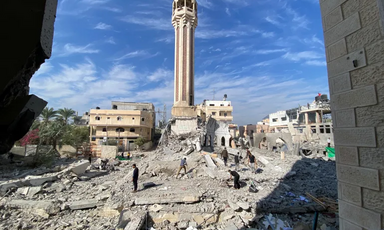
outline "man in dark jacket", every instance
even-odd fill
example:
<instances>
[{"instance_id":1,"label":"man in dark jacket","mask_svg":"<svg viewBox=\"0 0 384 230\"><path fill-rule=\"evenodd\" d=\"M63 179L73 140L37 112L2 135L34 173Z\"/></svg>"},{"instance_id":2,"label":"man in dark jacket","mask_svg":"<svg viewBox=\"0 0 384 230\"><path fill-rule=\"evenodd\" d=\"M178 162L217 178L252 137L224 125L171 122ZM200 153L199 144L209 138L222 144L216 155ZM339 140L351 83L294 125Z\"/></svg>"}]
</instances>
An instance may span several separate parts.
<instances>
[{"instance_id":1,"label":"man in dark jacket","mask_svg":"<svg viewBox=\"0 0 384 230\"><path fill-rule=\"evenodd\" d=\"M239 168L240 158L240 154L238 151L236 156L235 154L234 161L235 159L235 169L238 170Z\"/></svg>"},{"instance_id":2,"label":"man in dark jacket","mask_svg":"<svg viewBox=\"0 0 384 230\"><path fill-rule=\"evenodd\" d=\"M225 166L227 166L228 154L228 152L225 147L221 154L224 161Z\"/></svg>"},{"instance_id":3,"label":"man in dark jacket","mask_svg":"<svg viewBox=\"0 0 384 230\"><path fill-rule=\"evenodd\" d=\"M133 191L134 193L137 192L138 182L139 171L137 167L136 168L136 164L133 164L133 170L134 168L132 180L134 187L134 191Z\"/></svg>"},{"instance_id":4,"label":"man in dark jacket","mask_svg":"<svg viewBox=\"0 0 384 230\"><path fill-rule=\"evenodd\" d=\"M240 189L240 182L239 184L240 175L235 171L228 170L228 171L230 174L230 179L231 181L233 176L234 182L234 188L236 189Z\"/></svg>"}]
</instances>

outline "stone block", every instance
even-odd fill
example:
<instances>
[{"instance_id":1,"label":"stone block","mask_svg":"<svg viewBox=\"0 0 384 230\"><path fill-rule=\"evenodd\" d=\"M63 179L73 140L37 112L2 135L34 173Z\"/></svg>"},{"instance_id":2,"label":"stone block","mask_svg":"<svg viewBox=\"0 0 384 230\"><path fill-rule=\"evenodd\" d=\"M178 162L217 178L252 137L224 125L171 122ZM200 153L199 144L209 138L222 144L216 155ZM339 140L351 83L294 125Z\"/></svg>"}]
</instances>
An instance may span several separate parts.
<instances>
[{"instance_id":1,"label":"stone block","mask_svg":"<svg viewBox=\"0 0 384 230\"><path fill-rule=\"evenodd\" d=\"M361 187L348 184L345 183L341 183L341 194L342 200L360 206L362 205L362 196Z\"/></svg>"},{"instance_id":2,"label":"stone block","mask_svg":"<svg viewBox=\"0 0 384 230\"><path fill-rule=\"evenodd\" d=\"M329 62L341 57L348 54L347 49L346 42L344 38L342 38L342 39L335 43L331 45L326 48L327 60Z\"/></svg>"},{"instance_id":3,"label":"stone block","mask_svg":"<svg viewBox=\"0 0 384 230\"><path fill-rule=\"evenodd\" d=\"M378 21L369 25L346 37L347 48L348 52L352 52L358 50L359 50L369 45L381 40L383 38L382 29L380 25L379 21Z\"/></svg>"},{"instance_id":4,"label":"stone block","mask_svg":"<svg viewBox=\"0 0 384 230\"><path fill-rule=\"evenodd\" d=\"M345 110L336 110L335 113L335 127L339 128L354 127L356 126L355 111L354 109L347 109Z\"/></svg>"},{"instance_id":5,"label":"stone block","mask_svg":"<svg viewBox=\"0 0 384 230\"><path fill-rule=\"evenodd\" d=\"M139 214L134 216L124 229L125 230L140 230L142 227L146 218L146 213L141 213Z\"/></svg>"},{"instance_id":6,"label":"stone block","mask_svg":"<svg viewBox=\"0 0 384 230\"><path fill-rule=\"evenodd\" d=\"M6 194L8 190L13 189L19 188L20 187L24 185L19 181L14 181L16 182L7 182L0 184L0 195L4 195Z\"/></svg>"},{"instance_id":7,"label":"stone block","mask_svg":"<svg viewBox=\"0 0 384 230\"><path fill-rule=\"evenodd\" d=\"M237 204L236 203L231 201L232 200L228 200L228 203L230 207L233 211L241 211L241 207Z\"/></svg>"},{"instance_id":8,"label":"stone block","mask_svg":"<svg viewBox=\"0 0 384 230\"><path fill-rule=\"evenodd\" d=\"M53 201L43 201L23 200L11 200L7 205L10 207L18 209L22 209L26 211L30 211L30 213L36 214L45 218L47 218L51 215L57 214L60 210L60 207Z\"/></svg>"},{"instance_id":9,"label":"stone block","mask_svg":"<svg viewBox=\"0 0 384 230\"><path fill-rule=\"evenodd\" d=\"M335 110L339 110L352 108L363 107L377 104L378 100L377 101L376 89L374 85L370 85L372 86L368 86L352 90L338 94L334 94L332 97L332 109Z\"/></svg>"},{"instance_id":10,"label":"stone block","mask_svg":"<svg viewBox=\"0 0 384 230\"><path fill-rule=\"evenodd\" d=\"M328 70L329 78L337 77L338 76L344 73L346 73L353 70L361 68L367 65L366 62L366 58L364 49L361 49L357 51L344 56L334 60L328 63ZM355 66L354 62L355 60L356 64Z\"/></svg>"},{"instance_id":11,"label":"stone block","mask_svg":"<svg viewBox=\"0 0 384 230\"><path fill-rule=\"evenodd\" d=\"M375 63L384 61L383 59L384 53L384 40L377 42L365 48L366 52L367 62L369 64L373 64Z\"/></svg>"},{"instance_id":12,"label":"stone block","mask_svg":"<svg viewBox=\"0 0 384 230\"><path fill-rule=\"evenodd\" d=\"M371 127L367 128L336 128L334 131L334 140L336 145L347 146L369 147L376 147L376 137L375 128Z\"/></svg>"},{"instance_id":13,"label":"stone block","mask_svg":"<svg viewBox=\"0 0 384 230\"><path fill-rule=\"evenodd\" d=\"M94 208L98 206L98 200L96 199L92 199L90 200L84 200L71 202L69 205L69 208L72 210L78 210Z\"/></svg>"},{"instance_id":14,"label":"stone block","mask_svg":"<svg viewBox=\"0 0 384 230\"><path fill-rule=\"evenodd\" d=\"M379 191L380 190L379 171L377 170L359 167L343 165L338 164L340 165L337 165L337 177L339 181L354 185Z\"/></svg>"},{"instance_id":15,"label":"stone block","mask_svg":"<svg viewBox=\"0 0 384 230\"><path fill-rule=\"evenodd\" d=\"M208 167L216 168L217 167L215 163L213 161L210 155L206 154L205 156L204 154L204 157Z\"/></svg>"},{"instance_id":16,"label":"stone block","mask_svg":"<svg viewBox=\"0 0 384 230\"><path fill-rule=\"evenodd\" d=\"M380 191L375 191L368 189L363 188L362 196L363 198L363 207L380 213L384 213L384 192Z\"/></svg>"},{"instance_id":17,"label":"stone block","mask_svg":"<svg viewBox=\"0 0 384 230\"><path fill-rule=\"evenodd\" d=\"M355 109L356 113L356 123L358 127L379 127L384 126L384 121L383 117L384 111L384 83L381 83L376 85L376 90L377 94L378 104L374 106L365 107L361 108L357 108Z\"/></svg>"},{"instance_id":18,"label":"stone block","mask_svg":"<svg viewBox=\"0 0 384 230\"><path fill-rule=\"evenodd\" d=\"M89 161L82 161L76 164L71 167L71 171L77 175L81 175L85 173L86 170L90 165Z\"/></svg>"},{"instance_id":19,"label":"stone block","mask_svg":"<svg viewBox=\"0 0 384 230\"><path fill-rule=\"evenodd\" d=\"M362 227L360 227L347 221L348 220L340 219L340 230L363 230Z\"/></svg>"},{"instance_id":20,"label":"stone block","mask_svg":"<svg viewBox=\"0 0 384 230\"><path fill-rule=\"evenodd\" d=\"M384 163L383 165L384 159L384 148L359 148L359 156L360 166L375 169L384 169Z\"/></svg>"},{"instance_id":21,"label":"stone block","mask_svg":"<svg viewBox=\"0 0 384 230\"><path fill-rule=\"evenodd\" d=\"M342 164L355 166L359 166L359 161L358 148L356 147L337 146L336 146L336 159L337 163Z\"/></svg>"},{"instance_id":22,"label":"stone block","mask_svg":"<svg viewBox=\"0 0 384 230\"><path fill-rule=\"evenodd\" d=\"M320 0L320 2L321 12L322 16L326 16L330 13L337 7L339 6L347 0Z\"/></svg>"},{"instance_id":23,"label":"stone block","mask_svg":"<svg viewBox=\"0 0 384 230\"><path fill-rule=\"evenodd\" d=\"M181 195L172 195L160 197L141 198L137 198L135 201L135 204L138 205L145 205L162 204L181 203L187 203L187 204L199 202L200 201L200 197L196 195L185 195L179 194Z\"/></svg>"},{"instance_id":24,"label":"stone block","mask_svg":"<svg viewBox=\"0 0 384 230\"><path fill-rule=\"evenodd\" d=\"M56 175L54 176L30 176L26 177L25 181L23 182L26 184L30 184L32 186L38 186L42 185L47 182L57 181L56 180L58 179Z\"/></svg>"},{"instance_id":25,"label":"stone block","mask_svg":"<svg viewBox=\"0 0 384 230\"><path fill-rule=\"evenodd\" d=\"M362 27L363 27L367 26L373 22L380 20L380 14L378 5L376 1L371 1L371 3L367 5L363 6L365 7L361 9L360 14L361 23Z\"/></svg>"},{"instance_id":26,"label":"stone block","mask_svg":"<svg viewBox=\"0 0 384 230\"><path fill-rule=\"evenodd\" d=\"M379 126L381 127L377 127L376 130L377 135L378 147L383 148L384 148L384 126Z\"/></svg>"},{"instance_id":27,"label":"stone block","mask_svg":"<svg viewBox=\"0 0 384 230\"><path fill-rule=\"evenodd\" d=\"M351 79L351 83L353 88L364 86L372 85L378 83L382 83L384 82L384 78L382 77L384 74L384 62L377 62L379 63L372 64L360 69L355 70L350 72Z\"/></svg>"},{"instance_id":28,"label":"stone block","mask_svg":"<svg viewBox=\"0 0 384 230\"><path fill-rule=\"evenodd\" d=\"M345 18L349 17L354 14L361 10L365 7L377 1L375 0L348 0L343 4L341 5L343 13Z\"/></svg>"},{"instance_id":29,"label":"stone block","mask_svg":"<svg viewBox=\"0 0 384 230\"><path fill-rule=\"evenodd\" d=\"M358 226L360 226L366 229L381 229L381 215L378 213L357 206L352 204L350 204L341 200L339 200L339 214L342 219L347 220L352 223Z\"/></svg>"},{"instance_id":30,"label":"stone block","mask_svg":"<svg viewBox=\"0 0 384 230\"><path fill-rule=\"evenodd\" d=\"M351 34L355 32L361 28L360 19L359 14L357 13L347 18L332 28L324 32L324 39L326 47L327 47L333 44Z\"/></svg>"},{"instance_id":31,"label":"stone block","mask_svg":"<svg viewBox=\"0 0 384 230\"><path fill-rule=\"evenodd\" d=\"M123 204L119 204L121 203L113 205L108 205L106 206L100 211L99 216L110 218L113 217L120 216L121 213L124 208Z\"/></svg>"},{"instance_id":32,"label":"stone block","mask_svg":"<svg viewBox=\"0 0 384 230\"><path fill-rule=\"evenodd\" d=\"M324 31L326 31L333 27L339 23L343 20L343 16L340 5L331 12L326 16L324 17L323 18Z\"/></svg>"},{"instance_id":33,"label":"stone block","mask_svg":"<svg viewBox=\"0 0 384 230\"><path fill-rule=\"evenodd\" d=\"M239 202L236 204L240 207L241 207L242 210L246 211L250 209L250 207L249 203L245 202Z\"/></svg>"}]
</instances>

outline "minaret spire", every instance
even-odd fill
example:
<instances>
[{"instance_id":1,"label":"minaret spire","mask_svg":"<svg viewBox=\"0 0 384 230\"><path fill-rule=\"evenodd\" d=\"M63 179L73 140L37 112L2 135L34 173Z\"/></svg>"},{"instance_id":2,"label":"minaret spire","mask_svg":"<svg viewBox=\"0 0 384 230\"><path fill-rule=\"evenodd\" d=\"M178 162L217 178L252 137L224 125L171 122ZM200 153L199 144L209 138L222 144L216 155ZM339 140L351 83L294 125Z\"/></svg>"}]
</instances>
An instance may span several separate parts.
<instances>
[{"instance_id":1,"label":"minaret spire","mask_svg":"<svg viewBox=\"0 0 384 230\"><path fill-rule=\"evenodd\" d=\"M174 97L174 107L178 108L172 110L172 116L184 116L185 112L179 111L186 107L194 106L194 36L198 21L197 14L197 4L196 0L174 0L173 4L172 23L175 29L175 59L174 76L175 80Z\"/></svg>"}]
</instances>

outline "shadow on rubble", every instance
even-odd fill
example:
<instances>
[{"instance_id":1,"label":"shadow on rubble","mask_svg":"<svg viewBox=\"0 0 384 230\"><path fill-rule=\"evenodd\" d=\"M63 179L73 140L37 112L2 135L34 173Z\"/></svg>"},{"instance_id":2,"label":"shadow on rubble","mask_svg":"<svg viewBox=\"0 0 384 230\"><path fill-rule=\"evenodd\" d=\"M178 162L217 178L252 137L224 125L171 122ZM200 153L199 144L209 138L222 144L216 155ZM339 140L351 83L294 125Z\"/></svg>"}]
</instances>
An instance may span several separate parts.
<instances>
[{"instance_id":1,"label":"shadow on rubble","mask_svg":"<svg viewBox=\"0 0 384 230\"><path fill-rule=\"evenodd\" d=\"M270 175L262 176L266 173L266 170L260 174L255 174L253 181L260 193L264 189L276 187L271 193L265 197L257 201L256 206L256 216L251 223L249 227L265 227L259 220L271 214L282 214L287 215L292 219L300 220L299 215L308 214L312 219L305 220L301 219L300 222L312 227L312 223L315 212L319 212L328 217L336 221L334 212L329 212L329 207L318 204L307 194L309 194L318 199L337 201L337 195L336 164L334 161L326 161L321 158L317 159L303 158L295 163L289 172L284 177L273 180L265 180ZM273 163L280 160L279 159L269 163L269 165L277 164ZM273 166L269 166L273 170L279 170ZM316 226L320 227L323 223L320 223ZM337 223L324 223L330 225Z\"/></svg>"}]
</instances>

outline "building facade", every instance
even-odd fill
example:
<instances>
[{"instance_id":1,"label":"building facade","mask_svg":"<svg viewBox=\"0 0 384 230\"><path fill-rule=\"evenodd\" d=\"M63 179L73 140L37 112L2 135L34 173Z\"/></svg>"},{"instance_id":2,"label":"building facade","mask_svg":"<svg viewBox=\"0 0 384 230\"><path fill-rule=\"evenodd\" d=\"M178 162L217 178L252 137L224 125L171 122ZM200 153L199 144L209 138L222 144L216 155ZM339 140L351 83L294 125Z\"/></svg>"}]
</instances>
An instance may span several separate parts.
<instances>
[{"instance_id":1,"label":"building facade","mask_svg":"<svg viewBox=\"0 0 384 230\"><path fill-rule=\"evenodd\" d=\"M196 117L196 111L193 109L194 105L194 46L195 30L198 24L197 11L197 4L196 0L174 0L172 10L172 24L175 30L175 54L174 77L174 104L172 110L172 116L177 117Z\"/></svg>"},{"instance_id":2,"label":"building facade","mask_svg":"<svg viewBox=\"0 0 384 230\"><path fill-rule=\"evenodd\" d=\"M120 151L124 151L131 150L134 145L134 141L138 138L141 137L148 141L152 141L154 136L155 124L156 117L155 116L155 109L152 103L136 103L116 102L112 102L112 109L108 110L97 109L93 109L89 111L90 119L89 123L90 127L90 141L92 145L102 145L116 141Z\"/></svg>"},{"instance_id":3,"label":"building facade","mask_svg":"<svg viewBox=\"0 0 384 230\"><path fill-rule=\"evenodd\" d=\"M198 115L204 120L209 116L210 116L216 120L225 122L229 124L233 121L233 114L232 116L233 111L233 107L231 101L209 101L205 100L202 104L198 106Z\"/></svg>"}]
</instances>

